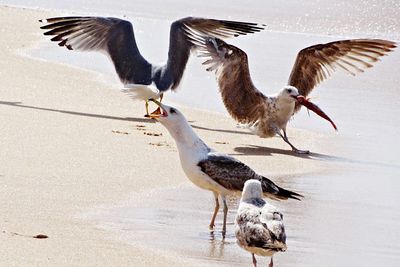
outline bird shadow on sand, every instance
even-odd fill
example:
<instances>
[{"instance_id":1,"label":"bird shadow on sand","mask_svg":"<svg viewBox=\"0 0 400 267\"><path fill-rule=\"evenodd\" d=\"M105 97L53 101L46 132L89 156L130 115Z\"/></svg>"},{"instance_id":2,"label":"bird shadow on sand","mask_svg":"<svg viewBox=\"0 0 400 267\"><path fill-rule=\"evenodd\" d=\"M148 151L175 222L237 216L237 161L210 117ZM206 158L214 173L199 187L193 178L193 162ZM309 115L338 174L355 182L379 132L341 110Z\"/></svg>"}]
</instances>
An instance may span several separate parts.
<instances>
[{"instance_id":1,"label":"bird shadow on sand","mask_svg":"<svg viewBox=\"0 0 400 267\"><path fill-rule=\"evenodd\" d=\"M230 155L246 155L267 156L271 156L274 154L278 154L292 156L302 158L310 159L323 158L328 158L332 156L316 153L311 152L308 154L297 154L292 151L288 149L283 149L267 147L260 146L254 145L245 145L247 146L235 147L234 150L236 153Z\"/></svg>"},{"instance_id":2,"label":"bird shadow on sand","mask_svg":"<svg viewBox=\"0 0 400 267\"><path fill-rule=\"evenodd\" d=\"M195 129L210 131L220 132L227 133L237 134L250 135L254 135L254 134L250 132L240 131L231 130L221 129L211 128L207 127L199 126L193 124L193 121L191 121L191 126Z\"/></svg>"},{"instance_id":3,"label":"bird shadow on sand","mask_svg":"<svg viewBox=\"0 0 400 267\"><path fill-rule=\"evenodd\" d=\"M21 108L38 110L54 112L72 115L78 116L91 117L105 119L116 120L127 121L145 123L155 123L153 120L144 118L128 117L122 117L106 115L89 113L79 112L67 110L57 109L33 106L29 105L25 105L20 102L0 101L0 105L6 105Z\"/></svg>"},{"instance_id":4,"label":"bird shadow on sand","mask_svg":"<svg viewBox=\"0 0 400 267\"><path fill-rule=\"evenodd\" d=\"M271 156L274 154L278 154L292 156L306 159L323 161L341 163L353 164L370 165L378 167L387 167L395 169L400 169L400 165L393 164L382 162L357 160L349 158L330 155L312 152L312 151L308 154L296 154L292 151L288 149L287 150L283 149L273 148L254 145L248 145L244 146L236 147L235 146L234 151L238 153L231 153L232 156L239 155L244 155L267 156Z\"/></svg>"}]
</instances>

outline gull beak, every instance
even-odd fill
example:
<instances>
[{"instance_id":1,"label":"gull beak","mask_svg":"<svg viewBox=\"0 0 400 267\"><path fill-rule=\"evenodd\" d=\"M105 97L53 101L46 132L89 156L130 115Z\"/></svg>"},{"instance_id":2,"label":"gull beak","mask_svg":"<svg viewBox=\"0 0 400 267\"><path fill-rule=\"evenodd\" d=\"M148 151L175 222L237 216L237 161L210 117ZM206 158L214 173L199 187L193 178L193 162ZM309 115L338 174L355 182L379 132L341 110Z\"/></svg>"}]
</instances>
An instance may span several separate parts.
<instances>
[{"instance_id":1,"label":"gull beak","mask_svg":"<svg viewBox=\"0 0 400 267\"><path fill-rule=\"evenodd\" d=\"M297 95L291 95L291 97L297 100L299 100L299 98L303 97L303 98L305 97L299 94Z\"/></svg>"},{"instance_id":2,"label":"gull beak","mask_svg":"<svg viewBox=\"0 0 400 267\"><path fill-rule=\"evenodd\" d=\"M149 101L151 101L158 105L158 108L154 111L151 113L147 115L144 116L149 118L153 119L156 119L162 117L167 117L168 115L167 111L164 109L162 104L158 101L154 99L149 99Z\"/></svg>"}]
</instances>

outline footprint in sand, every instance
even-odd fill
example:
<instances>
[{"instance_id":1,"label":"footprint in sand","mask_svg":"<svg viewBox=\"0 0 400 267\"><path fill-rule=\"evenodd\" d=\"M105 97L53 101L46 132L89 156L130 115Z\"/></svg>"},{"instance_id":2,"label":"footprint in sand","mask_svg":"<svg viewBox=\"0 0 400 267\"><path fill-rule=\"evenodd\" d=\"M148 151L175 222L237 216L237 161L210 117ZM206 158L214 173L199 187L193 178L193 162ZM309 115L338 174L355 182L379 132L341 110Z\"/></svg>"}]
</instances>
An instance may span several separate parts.
<instances>
[{"instance_id":1,"label":"footprint in sand","mask_svg":"<svg viewBox=\"0 0 400 267\"><path fill-rule=\"evenodd\" d=\"M113 133L127 135L130 133L126 132L117 130L112 130Z\"/></svg>"},{"instance_id":2,"label":"footprint in sand","mask_svg":"<svg viewBox=\"0 0 400 267\"><path fill-rule=\"evenodd\" d=\"M137 124L139 125L134 125L136 126L136 130L141 131L145 131L146 129L146 125Z\"/></svg>"},{"instance_id":3,"label":"footprint in sand","mask_svg":"<svg viewBox=\"0 0 400 267\"><path fill-rule=\"evenodd\" d=\"M215 144L229 144L229 142L225 141L215 141Z\"/></svg>"},{"instance_id":4,"label":"footprint in sand","mask_svg":"<svg viewBox=\"0 0 400 267\"><path fill-rule=\"evenodd\" d=\"M150 142L147 144L154 146L163 146L170 147L170 146L167 142L163 141L162 142L158 142L152 143L154 142Z\"/></svg>"},{"instance_id":5,"label":"footprint in sand","mask_svg":"<svg viewBox=\"0 0 400 267\"><path fill-rule=\"evenodd\" d=\"M162 136L162 133L158 133L148 132L144 132L145 135L152 136Z\"/></svg>"}]
</instances>

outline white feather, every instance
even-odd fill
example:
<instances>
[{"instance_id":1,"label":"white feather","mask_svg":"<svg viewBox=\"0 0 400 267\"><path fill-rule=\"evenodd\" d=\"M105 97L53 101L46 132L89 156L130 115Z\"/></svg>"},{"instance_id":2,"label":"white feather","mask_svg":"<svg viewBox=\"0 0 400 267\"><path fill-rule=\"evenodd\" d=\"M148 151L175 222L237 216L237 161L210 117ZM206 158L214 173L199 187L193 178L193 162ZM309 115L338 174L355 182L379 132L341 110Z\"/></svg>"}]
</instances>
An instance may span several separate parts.
<instances>
[{"instance_id":1,"label":"white feather","mask_svg":"<svg viewBox=\"0 0 400 267\"><path fill-rule=\"evenodd\" d=\"M123 89L122 87L121 91L126 94L133 99L138 100L145 100L145 101L151 98L158 99L161 93L156 87L154 83L153 83L149 85L135 84L127 84Z\"/></svg>"}]
</instances>

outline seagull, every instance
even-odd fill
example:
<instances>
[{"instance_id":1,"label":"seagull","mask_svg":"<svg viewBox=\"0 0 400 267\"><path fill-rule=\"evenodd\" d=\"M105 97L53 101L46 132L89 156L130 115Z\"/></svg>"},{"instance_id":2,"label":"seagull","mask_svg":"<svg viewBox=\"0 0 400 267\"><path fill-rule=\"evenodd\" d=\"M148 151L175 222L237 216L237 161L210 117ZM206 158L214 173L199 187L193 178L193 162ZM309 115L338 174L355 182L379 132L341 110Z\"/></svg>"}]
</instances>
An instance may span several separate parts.
<instances>
[{"instance_id":1,"label":"seagull","mask_svg":"<svg viewBox=\"0 0 400 267\"><path fill-rule=\"evenodd\" d=\"M247 55L244 51L217 38L202 35L189 30L190 40L198 46L199 56L207 58L203 65L207 65L207 71L215 71L217 83L225 106L231 116L239 123L247 124L254 133L262 138L268 138L278 135L289 145L296 154L308 154L309 150L299 150L288 140L286 129L288 121L300 108L302 104L296 99L300 98L305 99L316 85L329 77L337 68L353 75L370 67L383 56L392 51L396 46L395 42L377 39L362 39L344 40L315 45L302 49L298 54L291 72L287 86L274 95L265 95L254 86L250 76Z\"/></svg>"},{"instance_id":2,"label":"seagull","mask_svg":"<svg viewBox=\"0 0 400 267\"><path fill-rule=\"evenodd\" d=\"M149 99L159 106L157 110L147 116L158 121L165 126L175 141L178 149L182 168L186 175L194 184L203 189L208 190L213 192L215 201L215 207L209 227L213 229L215 225L215 219L219 209L219 197L221 197L224 206L223 213L224 213L222 235L225 236L226 230L226 222L228 209L226 201L226 196L242 190L245 182L250 179L255 179L260 181L265 196L277 200L284 200L290 198L299 200L302 195L282 188L277 185L267 178L258 174L247 165L232 157L223 153L218 152L208 146L204 143L189 124L182 113L176 108L165 105L154 99Z\"/></svg>"},{"instance_id":3,"label":"seagull","mask_svg":"<svg viewBox=\"0 0 400 267\"><path fill-rule=\"evenodd\" d=\"M265 25L261 24L244 22L188 17L172 22L170 30L170 41L167 61L164 65L160 66L149 63L141 54L136 42L132 24L128 21L111 17L56 17L38 21L48 23L40 28L47 31L43 35L55 36L50 41L58 42L59 46L72 50L89 51L99 51L104 53L110 58L121 81L124 85L123 91L133 98L146 101L146 110L148 115L148 98L162 98L164 92L168 90L176 90L181 81L189 56L195 45L189 41L186 31L191 30L209 36L221 38L226 38L258 32L264 29Z\"/></svg>"},{"instance_id":4,"label":"seagull","mask_svg":"<svg viewBox=\"0 0 400 267\"><path fill-rule=\"evenodd\" d=\"M286 251L286 236L283 221L283 215L273 206L262 199L263 190L260 181L252 179L245 182L245 183L235 221L235 233L238 245L252 254L253 263L254 267L258 265L254 254L261 256L271 256L269 267L273 267L273 254L280 251Z\"/></svg>"}]
</instances>

